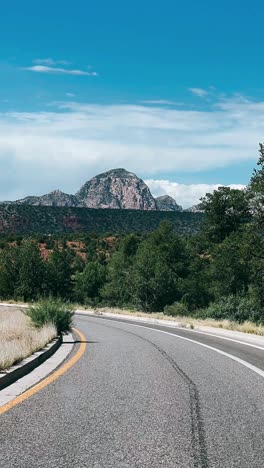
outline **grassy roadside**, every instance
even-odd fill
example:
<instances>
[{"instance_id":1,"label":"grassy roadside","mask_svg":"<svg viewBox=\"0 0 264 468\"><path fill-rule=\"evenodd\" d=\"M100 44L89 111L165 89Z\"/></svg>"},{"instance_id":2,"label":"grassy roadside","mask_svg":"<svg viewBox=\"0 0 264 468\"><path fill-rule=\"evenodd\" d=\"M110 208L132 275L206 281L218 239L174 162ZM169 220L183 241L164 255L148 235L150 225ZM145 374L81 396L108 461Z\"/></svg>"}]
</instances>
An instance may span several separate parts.
<instances>
[{"instance_id":1,"label":"grassy roadside","mask_svg":"<svg viewBox=\"0 0 264 468\"><path fill-rule=\"evenodd\" d=\"M257 325L253 322L247 321L240 323L234 321L226 320L202 319L198 319L187 316L169 316L162 313L146 313L127 309L109 308L108 307L102 308L97 308L87 307L87 309L92 310L98 314L103 313L110 313L122 315L131 315L137 317L149 318L170 321L176 323L180 326L184 328L188 328L195 329L204 326L209 327L213 327L228 330L237 331L245 333L254 334L260 336L264 336L264 325ZM79 309L85 310L84 306L80 306Z\"/></svg>"},{"instance_id":2,"label":"grassy roadside","mask_svg":"<svg viewBox=\"0 0 264 468\"><path fill-rule=\"evenodd\" d=\"M31 320L21 311L17 309L6 307L0 307L0 370L7 368L14 364L19 362L42 348L54 338L58 335L55 326L51 324L44 325L42 328L36 329L32 324Z\"/></svg>"}]
</instances>

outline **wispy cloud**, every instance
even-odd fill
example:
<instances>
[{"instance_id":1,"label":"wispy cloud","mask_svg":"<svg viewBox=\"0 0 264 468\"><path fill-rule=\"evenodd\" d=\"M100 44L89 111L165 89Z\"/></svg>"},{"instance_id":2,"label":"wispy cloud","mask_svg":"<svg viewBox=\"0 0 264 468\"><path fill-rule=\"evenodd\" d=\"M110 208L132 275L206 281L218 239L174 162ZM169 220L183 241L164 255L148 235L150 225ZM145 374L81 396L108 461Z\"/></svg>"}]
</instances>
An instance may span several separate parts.
<instances>
[{"instance_id":1,"label":"wispy cloud","mask_svg":"<svg viewBox=\"0 0 264 468\"><path fill-rule=\"evenodd\" d=\"M72 63L66 60L55 60L51 58L45 58L43 59L35 59L34 58L33 63L43 65L50 65L48 66L55 65L69 65Z\"/></svg>"},{"instance_id":2,"label":"wispy cloud","mask_svg":"<svg viewBox=\"0 0 264 468\"><path fill-rule=\"evenodd\" d=\"M95 76L99 75L95 72L89 72L84 70L74 69L70 69L40 65L35 65L28 67L24 67L24 71L25 70L31 71L37 73L56 74L60 74L86 76Z\"/></svg>"},{"instance_id":3,"label":"wispy cloud","mask_svg":"<svg viewBox=\"0 0 264 468\"><path fill-rule=\"evenodd\" d=\"M29 185L31 193L41 193L58 186L66 192L73 192L84 181L95 174L114 167L124 167L150 180L157 180L160 174L175 174L175 184L177 180L177 173L200 173L202 182L202 172L237 165L237 167L248 161L254 166L257 159L258 142L263 141L264 129L264 101L254 101L239 97L217 101L207 110L167 108L167 106L82 104L75 102L64 102L53 106L53 111L33 112L0 112L0 164L6 169L0 173L0 199L6 198L6 193L13 187L27 195ZM178 198L178 202L186 206L197 201L204 191L204 187L188 198L185 203L165 180L159 188L167 191Z\"/></svg>"},{"instance_id":4,"label":"wispy cloud","mask_svg":"<svg viewBox=\"0 0 264 468\"><path fill-rule=\"evenodd\" d=\"M208 95L209 94L207 90L200 88L189 88L188 90L194 95L200 97L204 97Z\"/></svg>"},{"instance_id":5,"label":"wispy cloud","mask_svg":"<svg viewBox=\"0 0 264 468\"><path fill-rule=\"evenodd\" d=\"M74 93L68 92L66 94L67 97L75 97L76 95Z\"/></svg>"}]
</instances>

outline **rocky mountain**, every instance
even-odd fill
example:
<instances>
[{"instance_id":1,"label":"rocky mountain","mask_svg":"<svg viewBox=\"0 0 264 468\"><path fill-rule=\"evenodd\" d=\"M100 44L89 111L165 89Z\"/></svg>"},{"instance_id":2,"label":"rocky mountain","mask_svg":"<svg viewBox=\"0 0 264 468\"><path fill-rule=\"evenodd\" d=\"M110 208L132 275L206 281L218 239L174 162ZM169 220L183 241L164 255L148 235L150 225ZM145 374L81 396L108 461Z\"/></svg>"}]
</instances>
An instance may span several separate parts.
<instances>
[{"instance_id":1,"label":"rocky mountain","mask_svg":"<svg viewBox=\"0 0 264 468\"><path fill-rule=\"evenodd\" d=\"M87 181L75 195L66 194L59 190L56 190L42 196L31 196L12 202L4 202L1 204L9 204L38 206L77 207L121 209L152 211L175 211L180 212L182 209L173 198L167 195L162 196L155 199L151 193L149 188L142 179L139 178L133 173L121 168L108 171L98 175Z\"/></svg>"},{"instance_id":2,"label":"rocky mountain","mask_svg":"<svg viewBox=\"0 0 264 468\"><path fill-rule=\"evenodd\" d=\"M156 199L156 205L158 210L161 211L183 211L182 207L179 205L177 203L174 198L170 197L172 196L165 195L157 198Z\"/></svg>"},{"instance_id":3,"label":"rocky mountain","mask_svg":"<svg viewBox=\"0 0 264 468\"><path fill-rule=\"evenodd\" d=\"M189 212L196 213L203 213L204 211L202 203L198 203L200 204L194 205L191 207L183 211Z\"/></svg>"},{"instance_id":4,"label":"rocky mountain","mask_svg":"<svg viewBox=\"0 0 264 468\"><path fill-rule=\"evenodd\" d=\"M75 194L80 203L89 208L101 208L124 209L147 210L157 210L156 202L149 189L142 179L138 178L134 173L129 172L124 169L116 169L97 175L83 185L80 190Z\"/></svg>"},{"instance_id":5,"label":"rocky mountain","mask_svg":"<svg viewBox=\"0 0 264 468\"><path fill-rule=\"evenodd\" d=\"M71 207L75 207L84 206L80 202L75 196L64 193L59 190L55 190L43 196L29 196L23 199L13 202L13 204L21 204L37 206L50 206Z\"/></svg>"}]
</instances>

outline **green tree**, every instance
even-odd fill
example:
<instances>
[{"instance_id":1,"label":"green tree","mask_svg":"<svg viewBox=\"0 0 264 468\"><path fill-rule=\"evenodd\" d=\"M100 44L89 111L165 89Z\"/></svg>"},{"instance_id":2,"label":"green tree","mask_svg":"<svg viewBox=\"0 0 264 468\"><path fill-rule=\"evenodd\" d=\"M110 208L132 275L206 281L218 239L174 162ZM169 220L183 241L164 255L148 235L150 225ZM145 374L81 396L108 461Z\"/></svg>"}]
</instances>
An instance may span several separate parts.
<instances>
[{"instance_id":1,"label":"green tree","mask_svg":"<svg viewBox=\"0 0 264 468\"><path fill-rule=\"evenodd\" d=\"M16 246L6 246L0 253L0 296L7 299L14 298L15 290L18 284L19 274L19 248Z\"/></svg>"},{"instance_id":2,"label":"green tree","mask_svg":"<svg viewBox=\"0 0 264 468\"><path fill-rule=\"evenodd\" d=\"M103 297L108 301L110 305L122 306L131 304L131 284L130 275L131 269L140 241L140 237L134 234L131 234L124 237L120 243L119 250L113 254L107 266L107 281L102 291Z\"/></svg>"},{"instance_id":3,"label":"green tree","mask_svg":"<svg viewBox=\"0 0 264 468\"><path fill-rule=\"evenodd\" d=\"M250 182L248 186L248 193L250 200L250 206L252 211L254 215L254 221L262 227L264 222L264 144L260 142L259 147L259 158L257 164L258 168L254 169Z\"/></svg>"},{"instance_id":4,"label":"green tree","mask_svg":"<svg viewBox=\"0 0 264 468\"><path fill-rule=\"evenodd\" d=\"M166 262L165 254L160 252L158 247L153 245L148 240L142 242L137 252L130 274L130 282L132 301L138 307L147 312L158 311L162 311L166 304L170 304L177 299L176 276L172 270Z\"/></svg>"},{"instance_id":5,"label":"green tree","mask_svg":"<svg viewBox=\"0 0 264 468\"><path fill-rule=\"evenodd\" d=\"M216 299L220 298L222 296L241 294L245 294L249 287L251 276L251 267L247 253L247 233L240 230L239 232L233 233L220 244L216 245L212 250L210 266L210 283L209 288Z\"/></svg>"},{"instance_id":6,"label":"green tree","mask_svg":"<svg viewBox=\"0 0 264 468\"><path fill-rule=\"evenodd\" d=\"M246 191L234 189L227 187L219 187L219 189L214 191L212 194L208 194L203 198L201 199L203 208L205 213L205 231L209 239L214 242L221 242L233 232L236 232L250 217L248 199Z\"/></svg>"},{"instance_id":7,"label":"green tree","mask_svg":"<svg viewBox=\"0 0 264 468\"><path fill-rule=\"evenodd\" d=\"M253 271L251 280L252 284L252 293L262 309L264 309L264 253L263 255L264 243L263 229L264 221L264 143L259 143L259 158L257 164L258 167L254 169L250 182L247 188L250 206L253 216L253 221L249 230L250 234L248 244L248 251L250 256L252 268Z\"/></svg>"},{"instance_id":8,"label":"green tree","mask_svg":"<svg viewBox=\"0 0 264 468\"><path fill-rule=\"evenodd\" d=\"M175 233L172 225L167 222L162 222L158 230L148 236L139 246L135 255L130 275L130 289L134 304L146 311L162 311L166 305L171 304L175 301L181 299L181 281L188 276L189 257L184 240Z\"/></svg>"},{"instance_id":9,"label":"green tree","mask_svg":"<svg viewBox=\"0 0 264 468\"><path fill-rule=\"evenodd\" d=\"M260 229L254 223L248 227L247 240L244 251L244 255L246 255L250 270L250 281L249 292L251 296L255 299L256 303L263 311L264 316L264 253L264 239L262 230Z\"/></svg>"},{"instance_id":10,"label":"green tree","mask_svg":"<svg viewBox=\"0 0 264 468\"><path fill-rule=\"evenodd\" d=\"M190 311L193 311L199 308L203 308L207 306L213 298L211 291L210 262L210 255L206 252L201 253L193 252L189 252L192 256L190 260L189 269L188 275L184 278L179 281L179 287L181 294L181 302L187 306Z\"/></svg>"},{"instance_id":11,"label":"green tree","mask_svg":"<svg viewBox=\"0 0 264 468\"><path fill-rule=\"evenodd\" d=\"M97 302L100 300L100 291L104 284L106 279L106 267L97 261L93 261L88 263L87 264L82 272L76 272L74 279L74 291L75 297L78 302L84 303L90 300Z\"/></svg>"},{"instance_id":12,"label":"green tree","mask_svg":"<svg viewBox=\"0 0 264 468\"><path fill-rule=\"evenodd\" d=\"M188 273L189 264L190 260L186 242L184 238L180 236L175 233L173 225L166 221L160 223L159 228L151 234L149 235L148 240L150 244L150 248L156 247L161 255L163 256L165 262L177 277L186 277Z\"/></svg>"},{"instance_id":13,"label":"green tree","mask_svg":"<svg viewBox=\"0 0 264 468\"><path fill-rule=\"evenodd\" d=\"M34 300L45 294L46 286L46 273L45 264L37 244L33 239L27 239L22 241L21 245L18 249L18 277L14 292L15 297L23 297L25 301Z\"/></svg>"},{"instance_id":14,"label":"green tree","mask_svg":"<svg viewBox=\"0 0 264 468\"><path fill-rule=\"evenodd\" d=\"M49 291L52 296L63 298L68 298L71 296L72 292L73 281L72 277L74 272L73 269L74 253L70 249L66 248L61 248L56 246L50 256L48 260L47 266L49 282Z\"/></svg>"}]
</instances>

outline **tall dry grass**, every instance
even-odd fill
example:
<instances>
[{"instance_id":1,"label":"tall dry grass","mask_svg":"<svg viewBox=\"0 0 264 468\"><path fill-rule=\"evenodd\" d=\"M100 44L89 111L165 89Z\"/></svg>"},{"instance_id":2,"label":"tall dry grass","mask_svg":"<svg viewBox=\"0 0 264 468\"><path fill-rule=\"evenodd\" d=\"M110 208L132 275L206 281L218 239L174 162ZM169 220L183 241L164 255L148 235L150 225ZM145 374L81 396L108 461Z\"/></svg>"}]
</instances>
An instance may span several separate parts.
<instances>
[{"instance_id":1,"label":"tall dry grass","mask_svg":"<svg viewBox=\"0 0 264 468\"><path fill-rule=\"evenodd\" d=\"M50 324L44 325L41 329L36 329L29 318L22 311L12 308L0 308L0 370L5 369L29 356L42 348L56 337L57 333L54 325Z\"/></svg>"}]
</instances>

